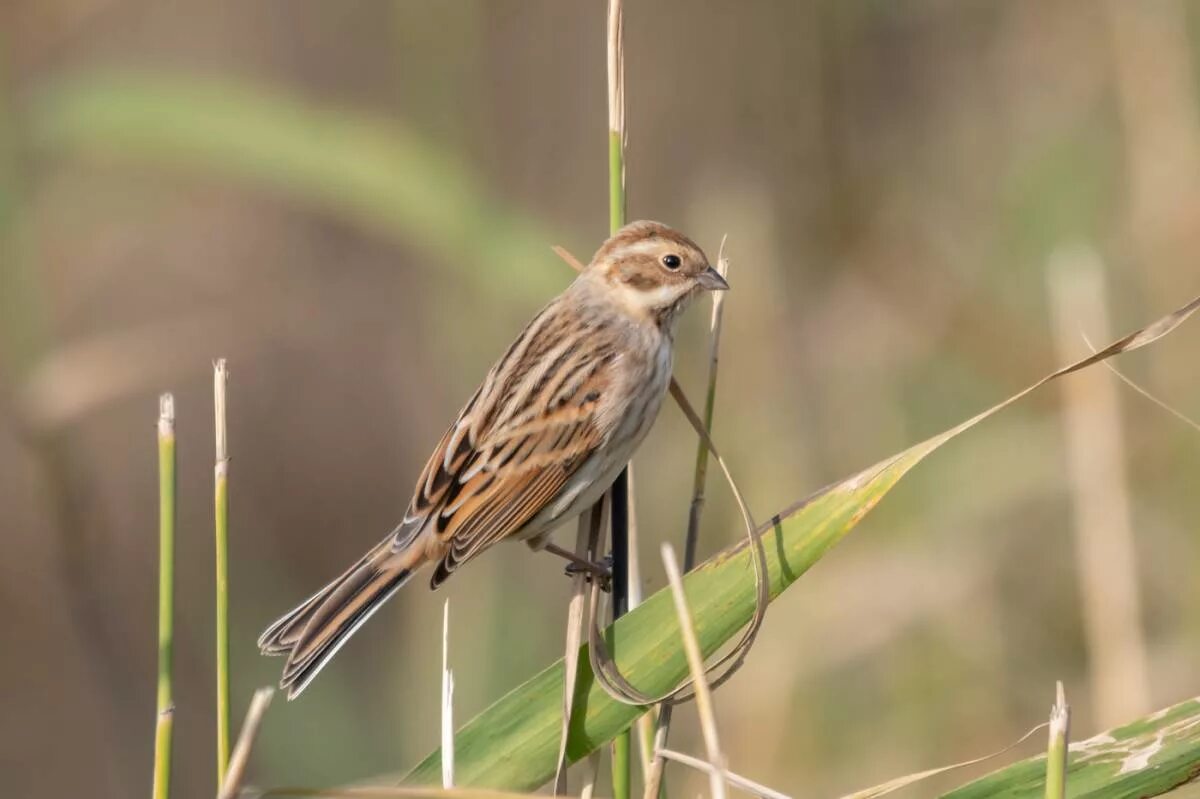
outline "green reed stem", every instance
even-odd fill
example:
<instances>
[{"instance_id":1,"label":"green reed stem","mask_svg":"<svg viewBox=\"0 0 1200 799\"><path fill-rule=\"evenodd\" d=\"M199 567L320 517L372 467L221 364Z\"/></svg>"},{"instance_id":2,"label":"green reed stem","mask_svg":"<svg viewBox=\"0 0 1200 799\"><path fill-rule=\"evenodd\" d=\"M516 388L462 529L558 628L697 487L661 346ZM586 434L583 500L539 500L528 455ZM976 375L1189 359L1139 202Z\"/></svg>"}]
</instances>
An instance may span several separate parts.
<instances>
[{"instance_id":1,"label":"green reed stem","mask_svg":"<svg viewBox=\"0 0 1200 799\"><path fill-rule=\"evenodd\" d=\"M1068 754L1068 745L1070 710L1066 703L1062 682L1056 684L1056 702L1052 709L1049 727L1049 738L1046 762L1045 799L1066 799L1066 778Z\"/></svg>"},{"instance_id":2,"label":"green reed stem","mask_svg":"<svg viewBox=\"0 0 1200 799\"><path fill-rule=\"evenodd\" d=\"M173 701L172 668L173 659L174 549L176 494L176 464L174 418L174 401L171 393L160 396L160 412L158 425L159 487L159 534L160 538L158 656L157 712L152 799L168 799L170 790L174 706Z\"/></svg>"},{"instance_id":3,"label":"green reed stem","mask_svg":"<svg viewBox=\"0 0 1200 799\"><path fill-rule=\"evenodd\" d=\"M610 229L613 234L624 226L626 218L626 202L624 182L624 165L622 133L615 131L609 131L609 197Z\"/></svg>"},{"instance_id":4,"label":"green reed stem","mask_svg":"<svg viewBox=\"0 0 1200 799\"><path fill-rule=\"evenodd\" d=\"M228 460L226 414L226 390L228 374L224 358L214 363L214 395L216 446L216 457L214 473L216 630L217 720L217 787L224 784L230 753L229 644L228 603Z\"/></svg>"},{"instance_id":5,"label":"green reed stem","mask_svg":"<svg viewBox=\"0 0 1200 799\"><path fill-rule=\"evenodd\" d=\"M609 0L607 26L607 54L609 143L609 202L610 230L614 233L626 223L624 145L623 15L622 0ZM628 530L628 470L623 470L611 488L612 510L613 593L612 604L614 620L628 610L628 577L629 573ZM612 758L613 794L615 799L629 799L631 792L631 731L627 729L613 741Z\"/></svg>"},{"instance_id":6,"label":"green reed stem","mask_svg":"<svg viewBox=\"0 0 1200 799\"><path fill-rule=\"evenodd\" d=\"M613 508L625 507L626 513L612 512L613 585L613 620L624 614L628 608L628 471L623 469L611 489ZM623 150L621 135L613 130L610 134L610 226L613 232L624 225L625 209ZM612 767L614 799L629 799L631 792L631 731L627 729L613 741Z\"/></svg>"}]
</instances>

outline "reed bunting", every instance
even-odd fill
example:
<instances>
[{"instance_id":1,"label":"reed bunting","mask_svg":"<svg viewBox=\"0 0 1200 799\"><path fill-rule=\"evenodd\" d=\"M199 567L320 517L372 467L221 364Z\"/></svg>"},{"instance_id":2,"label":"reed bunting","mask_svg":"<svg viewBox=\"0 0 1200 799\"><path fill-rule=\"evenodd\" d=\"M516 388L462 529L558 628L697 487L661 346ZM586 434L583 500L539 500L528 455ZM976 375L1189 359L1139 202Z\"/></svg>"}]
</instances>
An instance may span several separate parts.
<instances>
[{"instance_id":1,"label":"reed bunting","mask_svg":"<svg viewBox=\"0 0 1200 799\"><path fill-rule=\"evenodd\" d=\"M298 696L355 631L424 564L432 564L431 588L436 588L464 564L500 540L512 538L572 558L572 554L547 542L552 530L598 501L636 450L656 419L670 381L675 325L682 311L700 292L729 288L694 241L661 223L642 221L627 225L605 242L573 283L533 318L491 370L438 444L420 476L404 519L389 535L340 576L270 626L257 641L263 654L287 656L280 683L290 699Z\"/></svg>"}]
</instances>

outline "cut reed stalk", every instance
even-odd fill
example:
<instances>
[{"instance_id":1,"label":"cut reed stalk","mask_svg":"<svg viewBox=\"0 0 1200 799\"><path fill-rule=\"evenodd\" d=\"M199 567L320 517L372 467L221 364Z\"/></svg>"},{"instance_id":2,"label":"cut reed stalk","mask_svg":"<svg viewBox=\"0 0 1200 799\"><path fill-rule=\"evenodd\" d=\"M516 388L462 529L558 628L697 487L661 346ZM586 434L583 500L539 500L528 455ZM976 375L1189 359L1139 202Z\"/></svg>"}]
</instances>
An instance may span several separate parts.
<instances>
[{"instance_id":1,"label":"cut reed stalk","mask_svg":"<svg viewBox=\"0 0 1200 799\"><path fill-rule=\"evenodd\" d=\"M157 433L158 443L159 505L159 601L157 715L155 738L155 754L153 778L153 799L168 799L170 790L174 709L172 672L173 668L174 548L176 495L175 413L173 396L167 393L160 396Z\"/></svg>"},{"instance_id":2,"label":"cut reed stalk","mask_svg":"<svg viewBox=\"0 0 1200 799\"><path fill-rule=\"evenodd\" d=\"M1056 685L1056 701L1051 711L1049 726L1049 737L1046 764L1045 799L1065 799L1066 795L1070 710L1066 703L1063 685L1060 680Z\"/></svg>"},{"instance_id":3,"label":"cut reed stalk","mask_svg":"<svg viewBox=\"0 0 1200 799\"><path fill-rule=\"evenodd\" d=\"M214 364L215 456L214 481L215 543L216 665L217 689L216 693L217 739L217 785L224 785L230 755L229 643L228 612L228 477L229 465L227 439L226 404L228 373L225 359L218 359Z\"/></svg>"}]
</instances>

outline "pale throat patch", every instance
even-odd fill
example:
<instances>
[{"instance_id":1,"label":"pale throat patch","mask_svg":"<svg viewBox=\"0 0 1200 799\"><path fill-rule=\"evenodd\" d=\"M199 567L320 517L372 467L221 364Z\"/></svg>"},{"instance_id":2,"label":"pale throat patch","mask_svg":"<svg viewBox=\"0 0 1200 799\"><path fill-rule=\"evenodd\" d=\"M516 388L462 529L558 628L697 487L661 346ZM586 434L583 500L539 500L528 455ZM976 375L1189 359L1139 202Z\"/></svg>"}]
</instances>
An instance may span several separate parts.
<instances>
[{"instance_id":1,"label":"pale throat patch","mask_svg":"<svg viewBox=\"0 0 1200 799\"><path fill-rule=\"evenodd\" d=\"M678 300L691 289L687 283L670 284L647 290L636 289L625 283L618 283L616 293L619 302L630 311L638 313L649 314L659 309L669 306Z\"/></svg>"}]
</instances>

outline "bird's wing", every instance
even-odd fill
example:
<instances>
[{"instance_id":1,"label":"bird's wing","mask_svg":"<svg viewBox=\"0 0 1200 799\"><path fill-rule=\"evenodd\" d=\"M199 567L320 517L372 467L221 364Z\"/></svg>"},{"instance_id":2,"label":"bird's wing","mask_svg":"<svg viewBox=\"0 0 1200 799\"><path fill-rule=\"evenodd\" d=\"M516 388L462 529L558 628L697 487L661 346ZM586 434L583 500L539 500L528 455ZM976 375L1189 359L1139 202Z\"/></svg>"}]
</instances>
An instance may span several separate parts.
<instances>
[{"instance_id":1,"label":"bird's wing","mask_svg":"<svg viewBox=\"0 0 1200 799\"><path fill-rule=\"evenodd\" d=\"M614 424L611 393L616 385L616 345L599 331L555 314L553 305L531 323L495 367L436 448L421 476L406 519L421 520L421 528L431 529L446 549L431 581L435 588L457 568L492 544L517 531L557 496L574 473L604 443ZM398 549L409 543L397 538Z\"/></svg>"}]
</instances>

